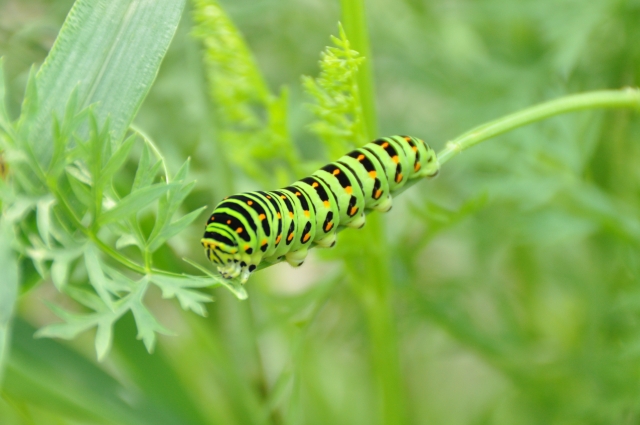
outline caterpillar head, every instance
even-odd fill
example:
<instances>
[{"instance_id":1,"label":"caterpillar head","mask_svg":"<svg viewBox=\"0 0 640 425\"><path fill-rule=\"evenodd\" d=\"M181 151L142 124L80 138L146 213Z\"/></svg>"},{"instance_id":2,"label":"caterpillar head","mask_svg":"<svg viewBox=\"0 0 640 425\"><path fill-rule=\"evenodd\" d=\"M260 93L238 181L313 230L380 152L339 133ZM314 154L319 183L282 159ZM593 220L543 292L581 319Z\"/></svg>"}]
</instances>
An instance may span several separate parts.
<instances>
[{"instance_id":1,"label":"caterpillar head","mask_svg":"<svg viewBox=\"0 0 640 425\"><path fill-rule=\"evenodd\" d=\"M204 236L201 240L207 258L215 264L219 273L226 279L236 278L239 276L242 283L247 281L251 273L256 269L256 265L251 264L251 258L248 254L246 249L242 251L239 248L240 239L238 233L229 226L227 222L228 215L218 213L212 215L207 224Z\"/></svg>"},{"instance_id":2,"label":"caterpillar head","mask_svg":"<svg viewBox=\"0 0 640 425\"><path fill-rule=\"evenodd\" d=\"M205 237L200 240L205 250L205 254L209 260L213 262L223 277L228 279L237 277L242 272L237 255L238 249L236 246L226 244L213 239L210 237L212 232L206 232Z\"/></svg>"}]
</instances>

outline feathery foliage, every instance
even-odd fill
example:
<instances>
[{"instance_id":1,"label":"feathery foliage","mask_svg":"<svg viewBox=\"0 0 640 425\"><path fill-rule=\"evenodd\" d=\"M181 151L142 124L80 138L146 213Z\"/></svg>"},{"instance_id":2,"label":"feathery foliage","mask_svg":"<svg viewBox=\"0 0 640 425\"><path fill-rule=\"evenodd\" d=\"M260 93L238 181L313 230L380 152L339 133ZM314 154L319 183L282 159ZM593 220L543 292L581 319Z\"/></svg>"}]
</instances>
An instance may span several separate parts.
<instances>
[{"instance_id":1,"label":"feathery foliage","mask_svg":"<svg viewBox=\"0 0 640 425\"><path fill-rule=\"evenodd\" d=\"M284 87L278 96L272 94L257 67L255 61L242 36L215 0L195 0L193 4L193 17L195 24L193 35L203 43L206 74L209 85L209 95L215 109L216 128L219 142L229 162L240 168L245 174L262 183L276 184L286 182L293 177L286 172L287 168L297 170L299 159L288 132L287 121L288 92ZM273 178L274 172L280 175L280 182Z\"/></svg>"},{"instance_id":2,"label":"feathery foliage","mask_svg":"<svg viewBox=\"0 0 640 425\"><path fill-rule=\"evenodd\" d=\"M110 63L116 63L109 73L83 56L75 67L95 69L91 90L83 86L92 77L88 74L71 93L62 114L52 97L64 100L68 86L59 89L49 83L52 73L59 76L59 68L73 66L59 56L70 55L68 48L77 48L84 31L89 31L97 12L91 11L88 3L78 2L70 14L55 47L39 73L31 72L20 117L15 123L11 122L4 107L0 110L0 146L9 172L2 182L1 196L3 233L12 232L8 239L26 262L31 261L40 279L50 279L58 290L79 303L80 312L71 312L53 304L51 308L64 322L47 326L39 330L37 335L70 339L91 328L96 328L95 346L99 359L103 359L111 347L115 322L128 312L132 313L138 329L138 335L149 351L153 350L157 333L168 333L143 303L150 285L157 285L165 298L177 298L182 306L201 315L205 314L203 303L211 301L211 297L195 289L220 284L220 280L173 273L154 267L153 254L171 238L184 230L198 217L205 206L178 217L177 212L194 185L188 178L188 159L172 178L167 174L163 158L154 155L149 147L151 142L134 134L121 141L117 136L123 133L121 122L129 122L149 87L132 91L120 110L108 114L119 122L114 130L110 119L102 120L98 116L108 116L103 105L86 108L87 103L101 98L102 88L120 75L117 60L109 58ZM118 173L131 160L134 144L143 142L134 178L126 183ZM92 47L111 45L113 32L132 29L106 25L101 27L106 34L103 39L91 39ZM9 254L3 253L3 259L8 271L9 283L14 280ZM148 81L155 73L144 66L145 71L137 76L137 82ZM117 17L127 5L110 3L109 7ZM51 134L41 129L48 111L52 125ZM2 328L6 327L10 305L2 306ZM143 7L128 11L133 26ZM9 291L5 298L7 303L14 298ZM165 47L172 35L165 32ZM126 51L120 50L117 57L127 57ZM159 66L161 56L154 61Z\"/></svg>"},{"instance_id":3,"label":"feathery foliage","mask_svg":"<svg viewBox=\"0 0 640 425\"><path fill-rule=\"evenodd\" d=\"M359 66L365 59L356 51L352 49L341 24L339 30L339 38L331 35L331 40L336 47L328 47L321 54L319 77L315 78L304 76L302 80L306 92L313 98L314 102L309 105L317 120L310 125L310 129L320 137L327 147L331 158L338 158L350 149L367 143L367 139L357 81L357 74Z\"/></svg>"}]
</instances>

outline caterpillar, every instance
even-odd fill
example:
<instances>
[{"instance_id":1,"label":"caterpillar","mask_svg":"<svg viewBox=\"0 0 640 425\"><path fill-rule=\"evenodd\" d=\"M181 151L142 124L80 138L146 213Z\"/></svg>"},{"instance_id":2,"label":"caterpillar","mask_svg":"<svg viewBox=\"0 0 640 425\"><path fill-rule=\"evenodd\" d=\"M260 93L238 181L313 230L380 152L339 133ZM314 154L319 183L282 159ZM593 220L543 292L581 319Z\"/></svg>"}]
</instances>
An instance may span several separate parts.
<instances>
[{"instance_id":1,"label":"caterpillar","mask_svg":"<svg viewBox=\"0 0 640 425\"><path fill-rule=\"evenodd\" d=\"M332 248L336 242L336 233L340 227L361 228L365 225L365 214L370 210L385 212L392 208L392 194L413 179L436 176L440 170L435 151L420 139L407 136L392 136L376 140L350 152L306 177L278 190L247 192L227 197L216 206L206 225L204 236L201 241L208 259L214 263L222 276L227 279L239 277L243 284L262 262L273 263L284 259L293 266L301 266L310 247Z\"/></svg>"}]
</instances>

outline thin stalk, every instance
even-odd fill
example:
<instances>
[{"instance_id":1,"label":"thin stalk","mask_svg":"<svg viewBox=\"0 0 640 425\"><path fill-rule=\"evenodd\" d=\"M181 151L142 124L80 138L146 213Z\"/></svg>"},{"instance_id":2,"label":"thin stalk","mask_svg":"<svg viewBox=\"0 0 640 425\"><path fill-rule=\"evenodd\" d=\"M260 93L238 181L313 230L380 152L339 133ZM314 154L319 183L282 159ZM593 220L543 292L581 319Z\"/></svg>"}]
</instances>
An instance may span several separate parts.
<instances>
[{"instance_id":1,"label":"thin stalk","mask_svg":"<svg viewBox=\"0 0 640 425\"><path fill-rule=\"evenodd\" d=\"M618 90L597 91L563 97L528 108L479 126L465 133L446 144L444 149L437 154L440 164L444 164L459 153L488 139L502 134L519 127L557 115L569 112L601 108L634 108L640 110L640 90L636 88L627 88Z\"/></svg>"},{"instance_id":2,"label":"thin stalk","mask_svg":"<svg viewBox=\"0 0 640 425\"><path fill-rule=\"evenodd\" d=\"M358 239L358 252L353 254L353 261L348 262L348 269L353 285L364 311L369 333L371 361L376 383L376 395L378 399L380 423L386 425L401 425L406 423L406 415L395 322L391 301L391 276L388 257L384 251L384 233L383 222L378 215L367 216L367 229ZM372 140L377 133L375 110L371 53L365 13L364 0L341 0L343 25L352 47L366 59L359 69L357 79L363 126L363 132L366 140Z\"/></svg>"},{"instance_id":3,"label":"thin stalk","mask_svg":"<svg viewBox=\"0 0 640 425\"><path fill-rule=\"evenodd\" d=\"M373 80L373 73L370 44L366 20L364 0L341 0L343 26L352 47L366 59L361 65L357 77L357 81L361 103L364 126L368 140L372 140L377 133L377 124L375 106L375 100Z\"/></svg>"}]
</instances>

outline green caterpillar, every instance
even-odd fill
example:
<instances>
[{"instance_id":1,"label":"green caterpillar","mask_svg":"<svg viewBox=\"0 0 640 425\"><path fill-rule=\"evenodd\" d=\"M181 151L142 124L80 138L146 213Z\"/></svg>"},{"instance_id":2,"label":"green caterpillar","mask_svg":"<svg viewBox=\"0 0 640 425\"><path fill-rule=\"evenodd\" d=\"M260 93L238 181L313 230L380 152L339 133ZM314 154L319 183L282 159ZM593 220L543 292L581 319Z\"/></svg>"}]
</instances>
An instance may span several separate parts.
<instances>
[{"instance_id":1,"label":"green caterpillar","mask_svg":"<svg viewBox=\"0 0 640 425\"><path fill-rule=\"evenodd\" d=\"M391 194L413 179L436 176L439 171L439 164L434 150L421 140L407 136L393 136L376 140L346 155L287 187L270 192L260 191L242 193L225 198L214 210L207 223L202 243L207 257L214 263L225 279L240 277L243 284L261 262L273 263L285 258L288 263L296 267L302 264L310 247L315 246L329 248L335 246L337 229L341 226L360 228L364 226L366 210L388 211L392 205Z\"/></svg>"}]
</instances>

